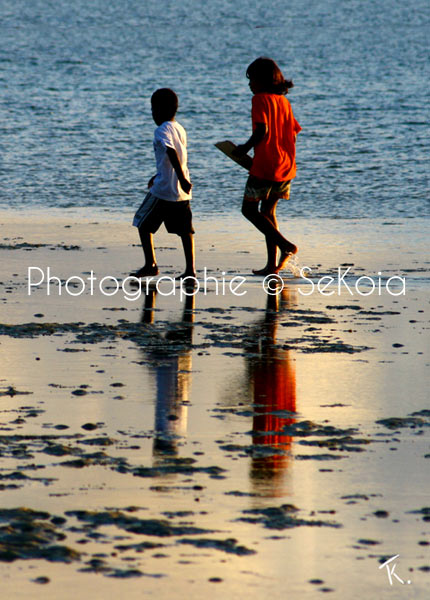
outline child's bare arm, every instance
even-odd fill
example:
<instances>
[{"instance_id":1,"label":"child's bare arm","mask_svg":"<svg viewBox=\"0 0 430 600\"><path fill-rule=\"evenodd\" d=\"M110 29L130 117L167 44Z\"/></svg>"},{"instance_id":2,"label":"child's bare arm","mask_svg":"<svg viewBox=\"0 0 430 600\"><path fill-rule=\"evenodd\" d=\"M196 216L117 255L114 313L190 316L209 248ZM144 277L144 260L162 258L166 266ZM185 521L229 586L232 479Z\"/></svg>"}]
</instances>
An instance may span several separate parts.
<instances>
[{"instance_id":1,"label":"child's bare arm","mask_svg":"<svg viewBox=\"0 0 430 600\"><path fill-rule=\"evenodd\" d=\"M188 194L191 190L192 186L191 182L186 179L183 172L177 153L175 149L170 147L166 148L167 155L170 160L174 170L178 178L180 184L184 192Z\"/></svg>"},{"instance_id":2,"label":"child's bare arm","mask_svg":"<svg viewBox=\"0 0 430 600\"><path fill-rule=\"evenodd\" d=\"M233 154L239 157L245 155L250 149L254 147L260 143L265 136L267 132L267 127L265 123L257 123L255 128L250 138L245 144L239 145L236 148L233 152Z\"/></svg>"}]
</instances>

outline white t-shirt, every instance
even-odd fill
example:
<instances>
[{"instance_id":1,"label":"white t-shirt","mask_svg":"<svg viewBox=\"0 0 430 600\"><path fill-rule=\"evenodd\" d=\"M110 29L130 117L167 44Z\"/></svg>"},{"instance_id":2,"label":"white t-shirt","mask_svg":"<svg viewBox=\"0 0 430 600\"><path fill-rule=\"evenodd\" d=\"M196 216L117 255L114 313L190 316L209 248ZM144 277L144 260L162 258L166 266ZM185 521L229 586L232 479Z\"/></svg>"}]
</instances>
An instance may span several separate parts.
<instances>
[{"instance_id":1,"label":"white t-shirt","mask_svg":"<svg viewBox=\"0 0 430 600\"><path fill-rule=\"evenodd\" d=\"M161 199L169 201L191 200L191 193L185 193L179 183L178 179L166 151L166 147L175 149L184 174L185 178L189 180L189 173L187 165L187 151L186 147L187 141L186 130L176 121L166 121L156 128L154 135L154 149L157 169L157 173L150 191L155 196Z\"/></svg>"}]
</instances>

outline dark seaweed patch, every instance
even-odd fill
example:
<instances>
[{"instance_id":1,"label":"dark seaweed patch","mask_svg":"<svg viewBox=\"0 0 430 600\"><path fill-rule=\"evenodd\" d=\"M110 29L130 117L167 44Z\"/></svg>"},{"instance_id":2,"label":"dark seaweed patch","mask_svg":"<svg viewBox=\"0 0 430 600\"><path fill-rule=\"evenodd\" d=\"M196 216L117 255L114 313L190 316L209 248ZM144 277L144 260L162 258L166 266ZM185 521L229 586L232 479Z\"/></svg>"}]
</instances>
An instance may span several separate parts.
<instances>
[{"instance_id":1,"label":"dark seaweed patch","mask_svg":"<svg viewBox=\"0 0 430 600\"><path fill-rule=\"evenodd\" d=\"M247 517L242 517L237 520L255 524L260 524L269 529L276 529L280 530L303 526L313 526L320 527L325 526L338 528L342 526L336 522L328 521L303 519L297 516L299 509L292 505L286 504L279 507L272 507L261 509L251 509L242 511L243 514L256 516Z\"/></svg>"},{"instance_id":2,"label":"dark seaweed patch","mask_svg":"<svg viewBox=\"0 0 430 600\"><path fill-rule=\"evenodd\" d=\"M238 545L237 539L227 539L225 540L200 538L196 539L190 539L187 538L179 540L179 543L192 545L198 548L207 548L219 550L230 554L234 554L238 556L243 556L252 555L257 552L253 550L245 547L246 546Z\"/></svg>"},{"instance_id":3,"label":"dark seaweed patch","mask_svg":"<svg viewBox=\"0 0 430 600\"><path fill-rule=\"evenodd\" d=\"M0 510L0 522L7 523L0 528L0 561L11 562L20 559L44 559L51 562L62 562L69 563L80 560L82 554L66 546L56 543L63 540L67 537L56 528L52 522L46 522L50 517L49 513L23 508Z\"/></svg>"},{"instance_id":4,"label":"dark seaweed patch","mask_svg":"<svg viewBox=\"0 0 430 600\"><path fill-rule=\"evenodd\" d=\"M128 471L129 472L138 477L157 477L172 473L178 473L191 475L197 473L206 473L211 476L216 477L221 477L226 470L218 466L202 467L195 466L195 459L189 458L166 457L164 463L159 465L156 467L130 467Z\"/></svg>"},{"instance_id":5,"label":"dark seaweed patch","mask_svg":"<svg viewBox=\"0 0 430 600\"><path fill-rule=\"evenodd\" d=\"M354 438L348 435L346 436L330 438L326 440L301 440L297 443L303 445L321 447L325 447L331 450L336 450L352 452L361 452L365 450L360 446L370 444L372 440L359 438Z\"/></svg>"},{"instance_id":6,"label":"dark seaweed patch","mask_svg":"<svg viewBox=\"0 0 430 600\"><path fill-rule=\"evenodd\" d=\"M29 395L33 393L34 392L28 391L22 391L16 390L13 386L9 386L6 390L2 391L0 391L0 397L3 396L8 396L12 397L18 395Z\"/></svg>"},{"instance_id":7,"label":"dark seaweed patch","mask_svg":"<svg viewBox=\"0 0 430 600\"><path fill-rule=\"evenodd\" d=\"M343 457L343 456L331 454L314 454L312 455L295 455L294 459L299 460L313 460L326 461L339 460L345 457Z\"/></svg>"},{"instance_id":8,"label":"dark seaweed patch","mask_svg":"<svg viewBox=\"0 0 430 600\"><path fill-rule=\"evenodd\" d=\"M120 318L116 325L93 323L85 324L81 322L67 323L44 323L0 324L0 335L6 335L16 338L31 338L42 336L73 334L75 338L74 342L85 344L92 343L99 343L105 341L129 340L140 346L149 346L162 349L178 347L182 347L184 343L181 339L166 339L155 326L147 326L143 327L141 323L130 322ZM201 322L196 324L206 331L206 341L199 345L193 345L194 348L207 348L209 343L212 347L227 348L236 348L241 351L255 342L255 334L253 327L244 325L235 325L231 322L227 325ZM355 347L338 340L332 341L318 337L318 335L307 335L296 339L283 346L286 349L290 348L305 352L318 352L351 353L359 352L369 349L365 347ZM314 324L319 323L328 323L332 320L323 314L309 315L302 315L296 316L300 323ZM159 321L158 328L162 328L168 325L170 330L174 331L173 325ZM268 343L275 345L268 339Z\"/></svg>"},{"instance_id":9,"label":"dark seaweed patch","mask_svg":"<svg viewBox=\"0 0 430 600\"><path fill-rule=\"evenodd\" d=\"M402 428L410 428L423 427L430 426L430 423L427 423L423 418L410 416L402 418L398 417L394 417L383 419L376 421L376 423L384 426L391 430L396 430Z\"/></svg>"},{"instance_id":10,"label":"dark seaweed patch","mask_svg":"<svg viewBox=\"0 0 430 600\"><path fill-rule=\"evenodd\" d=\"M411 511L409 511L409 514L415 514L422 515L422 520L426 522L430 522L430 507L425 507L423 508Z\"/></svg>"},{"instance_id":11,"label":"dark seaweed patch","mask_svg":"<svg viewBox=\"0 0 430 600\"><path fill-rule=\"evenodd\" d=\"M282 432L290 436L297 437L320 436L349 436L358 431L354 428L342 429L332 426L320 425L308 420L285 425Z\"/></svg>"},{"instance_id":12,"label":"dark seaweed patch","mask_svg":"<svg viewBox=\"0 0 430 600\"><path fill-rule=\"evenodd\" d=\"M411 413L411 415L409 416L416 417L429 417L430 419L430 410L428 409L425 409Z\"/></svg>"},{"instance_id":13,"label":"dark seaweed patch","mask_svg":"<svg viewBox=\"0 0 430 600\"><path fill-rule=\"evenodd\" d=\"M253 444L249 445L229 444L226 444L218 446L223 450L229 452L236 452L243 453L243 456L251 456L254 458L269 456L277 456L281 454L286 454L286 452L276 446L264 445Z\"/></svg>"},{"instance_id":14,"label":"dark seaweed patch","mask_svg":"<svg viewBox=\"0 0 430 600\"><path fill-rule=\"evenodd\" d=\"M325 352L332 353L344 353L351 354L361 352L371 348L363 346L361 347L356 347L345 343L340 341L334 342L329 342L324 340L320 340L316 338L313 341L314 345L311 347L307 347L300 349L305 353Z\"/></svg>"},{"instance_id":15,"label":"dark seaweed patch","mask_svg":"<svg viewBox=\"0 0 430 600\"><path fill-rule=\"evenodd\" d=\"M13 471L13 472L5 474L0 475L0 481L12 481L17 482L12 484L0 484L0 490L9 489L17 489L21 487L24 482L31 481L35 481L43 483L44 485L48 485L57 480L54 478L44 478L30 477L21 471Z\"/></svg>"},{"instance_id":16,"label":"dark seaweed patch","mask_svg":"<svg viewBox=\"0 0 430 600\"><path fill-rule=\"evenodd\" d=\"M114 548L119 551L122 552L133 550L138 553L141 553L147 550L151 550L159 548L164 547L164 545L159 543L155 543L146 541L139 543L133 544L129 544L123 545L125 544L116 545Z\"/></svg>"},{"instance_id":17,"label":"dark seaweed patch","mask_svg":"<svg viewBox=\"0 0 430 600\"><path fill-rule=\"evenodd\" d=\"M96 528L100 526L113 525L130 533L161 537L179 536L186 535L197 535L205 533L213 533L213 531L190 526L176 526L165 520L151 519L141 519L126 515L122 512L117 510L111 511L94 512L78 510L79 511L69 511L65 513L68 516L74 516L80 521L91 524L92 527Z\"/></svg>"}]
</instances>

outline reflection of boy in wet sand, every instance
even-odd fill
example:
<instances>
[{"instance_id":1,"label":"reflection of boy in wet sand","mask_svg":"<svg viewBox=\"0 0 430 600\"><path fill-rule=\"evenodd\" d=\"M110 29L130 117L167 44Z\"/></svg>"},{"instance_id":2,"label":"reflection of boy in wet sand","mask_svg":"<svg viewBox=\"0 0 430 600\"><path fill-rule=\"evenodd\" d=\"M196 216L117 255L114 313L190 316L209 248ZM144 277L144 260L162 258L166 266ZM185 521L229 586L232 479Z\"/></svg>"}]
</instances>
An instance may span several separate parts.
<instances>
[{"instance_id":1,"label":"reflection of boy in wet sand","mask_svg":"<svg viewBox=\"0 0 430 600\"><path fill-rule=\"evenodd\" d=\"M187 138L185 129L174 119L179 105L177 95L170 89L164 88L156 91L151 97L152 114L157 127L154 134L154 144L157 172L148 183L150 190L134 217L133 224L138 228L145 259L145 266L131 274L136 277L157 276L158 270L153 243L153 235L164 221L168 232L181 236L186 262L185 272L179 277L195 276L193 227L190 203L192 185L189 180L189 174L187 164Z\"/></svg>"},{"instance_id":2,"label":"reflection of boy in wet sand","mask_svg":"<svg viewBox=\"0 0 430 600\"><path fill-rule=\"evenodd\" d=\"M194 296L189 294L186 298L181 322L169 324L169 328L164 336L159 335L156 345L145 349L145 354L150 356L152 367L155 371L157 391L156 395L154 453L176 453L176 437L185 435L187 428L188 399L191 380L192 357L191 353L194 300ZM153 323L155 306L155 290L149 290L145 298L145 303L142 318L142 323Z\"/></svg>"},{"instance_id":3,"label":"reflection of boy in wet sand","mask_svg":"<svg viewBox=\"0 0 430 600\"><path fill-rule=\"evenodd\" d=\"M288 351L276 346L276 336L279 314L279 304L288 301L286 289L281 296L268 296L265 316L263 322L259 322L256 327L258 333L255 337L256 344L246 348L252 355L248 358L249 378L252 386L254 407L253 430L253 444L260 445L268 445L281 449L282 453L253 459L251 475L253 479L272 479L277 477L287 465L287 457L284 452L289 450L291 443L291 437L282 433L284 426L295 421L291 416L278 416L272 413L279 411L287 411L292 413L296 412L296 385L294 364L289 357Z\"/></svg>"}]
</instances>

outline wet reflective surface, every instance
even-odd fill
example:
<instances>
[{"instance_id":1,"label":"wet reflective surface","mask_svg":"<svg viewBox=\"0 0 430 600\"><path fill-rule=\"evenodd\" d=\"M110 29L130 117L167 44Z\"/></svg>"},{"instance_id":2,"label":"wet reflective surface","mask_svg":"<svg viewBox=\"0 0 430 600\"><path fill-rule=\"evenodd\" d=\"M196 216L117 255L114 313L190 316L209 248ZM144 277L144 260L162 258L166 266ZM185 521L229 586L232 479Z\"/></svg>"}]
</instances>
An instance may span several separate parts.
<instances>
[{"instance_id":1,"label":"wet reflective surface","mask_svg":"<svg viewBox=\"0 0 430 600\"><path fill-rule=\"evenodd\" d=\"M29 229L2 222L4 252L1 292L4 313L0 327L1 379L0 570L7 594L19 598L68 598L80 590L97 599L121 592L138 599L144 591L164 598L209 595L219 588L227 598L245 594L256 599L269 591L274 597L310 597L317 591L333 590L347 597L356 592L385 598L393 592L381 563L399 553L396 571L419 599L428 586L428 484L425 476L429 452L428 371L428 266L420 252L426 232L401 225L373 225L388 234L360 255L354 245L363 242L357 225L348 249L340 250L336 233L321 228L319 245L314 231L315 254L324 241L325 254L318 268L311 243L301 253L299 264L309 263L319 275L334 273L341 251L343 264L353 252L353 277L381 269L387 274L398 272L389 246L402 240L402 266L408 278L406 296L376 295L302 295L311 285L285 272L284 289L272 297L249 272L265 254L260 238L250 238L245 224L235 223L236 238L209 223L206 227L217 253L206 243L197 274L202 277L203 259L213 277L221 278L220 265L230 265L226 279L242 274L246 295L216 294L214 286L184 298L151 288L136 301L87 292L75 298L39 287L28 297L24 272L28 265L48 266L61 278L95 269L99 277L111 272L124 277L126 263L137 258L139 249L130 247L127 227L75 223L63 232L63 246L78 242L81 250L50 249L59 229L31 223ZM160 233L160 263L166 276L179 272L181 256ZM111 235L100 249L100 226ZM20 247L22 235L30 246ZM352 224L341 223L347 233Z\"/></svg>"}]
</instances>

